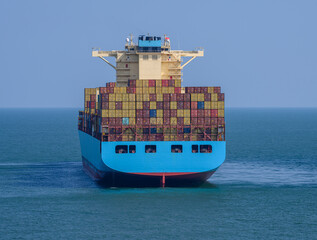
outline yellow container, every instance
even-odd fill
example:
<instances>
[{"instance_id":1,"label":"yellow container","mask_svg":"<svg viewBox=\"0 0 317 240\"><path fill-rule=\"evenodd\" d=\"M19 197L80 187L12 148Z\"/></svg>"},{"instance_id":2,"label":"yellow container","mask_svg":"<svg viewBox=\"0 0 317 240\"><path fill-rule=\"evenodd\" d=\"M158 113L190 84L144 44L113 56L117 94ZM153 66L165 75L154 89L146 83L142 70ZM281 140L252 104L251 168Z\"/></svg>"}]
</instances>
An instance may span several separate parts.
<instances>
[{"instance_id":1,"label":"yellow container","mask_svg":"<svg viewBox=\"0 0 317 240\"><path fill-rule=\"evenodd\" d=\"M102 117L109 117L109 110L104 110L103 108L102 113Z\"/></svg>"},{"instance_id":2,"label":"yellow container","mask_svg":"<svg viewBox=\"0 0 317 240\"><path fill-rule=\"evenodd\" d=\"M109 110L115 110L116 108L115 102L109 102Z\"/></svg>"},{"instance_id":3,"label":"yellow container","mask_svg":"<svg viewBox=\"0 0 317 240\"><path fill-rule=\"evenodd\" d=\"M191 114L190 116L191 112L190 114L190 109L185 109L184 112L184 117L186 117L190 118Z\"/></svg>"},{"instance_id":4,"label":"yellow container","mask_svg":"<svg viewBox=\"0 0 317 240\"><path fill-rule=\"evenodd\" d=\"M141 88L142 86L142 80L136 80L136 88Z\"/></svg>"},{"instance_id":5,"label":"yellow container","mask_svg":"<svg viewBox=\"0 0 317 240\"><path fill-rule=\"evenodd\" d=\"M211 109L211 102L210 101L206 101L204 104L204 109L208 109L206 110Z\"/></svg>"},{"instance_id":6,"label":"yellow container","mask_svg":"<svg viewBox=\"0 0 317 240\"><path fill-rule=\"evenodd\" d=\"M124 110L128 110L129 108L129 102L122 102L122 109Z\"/></svg>"},{"instance_id":7,"label":"yellow container","mask_svg":"<svg viewBox=\"0 0 317 240\"><path fill-rule=\"evenodd\" d=\"M164 141L170 141L170 135L164 134Z\"/></svg>"},{"instance_id":8,"label":"yellow container","mask_svg":"<svg viewBox=\"0 0 317 240\"><path fill-rule=\"evenodd\" d=\"M149 94L143 94L143 101L150 101L149 96Z\"/></svg>"},{"instance_id":9,"label":"yellow container","mask_svg":"<svg viewBox=\"0 0 317 240\"><path fill-rule=\"evenodd\" d=\"M129 110L122 110L122 117L129 117Z\"/></svg>"},{"instance_id":10,"label":"yellow container","mask_svg":"<svg viewBox=\"0 0 317 240\"><path fill-rule=\"evenodd\" d=\"M163 118L162 117L158 117L156 118L157 124L158 125L163 125Z\"/></svg>"},{"instance_id":11,"label":"yellow container","mask_svg":"<svg viewBox=\"0 0 317 240\"><path fill-rule=\"evenodd\" d=\"M133 117L134 118L130 117L129 118L129 125L135 125L135 118Z\"/></svg>"},{"instance_id":12,"label":"yellow container","mask_svg":"<svg viewBox=\"0 0 317 240\"><path fill-rule=\"evenodd\" d=\"M173 125L177 125L177 118L175 117L171 117L170 120L170 124Z\"/></svg>"},{"instance_id":13,"label":"yellow container","mask_svg":"<svg viewBox=\"0 0 317 240\"><path fill-rule=\"evenodd\" d=\"M137 87L136 90L136 94L142 94L144 92L142 90L144 89Z\"/></svg>"},{"instance_id":14,"label":"yellow container","mask_svg":"<svg viewBox=\"0 0 317 240\"><path fill-rule=\"evenodd\" d=\"M156 125L156 121L157 122L155 117L151 117L153 118L150 118L150 124L152 125Z\"/></svg>"},{"instance_id":15,"label":"yellow container","mask_svg":"<svg viewBox=\"0 0 317 240\"><path fill-rule=\"evenodd\" d=\"M155 87L150 87L148 88L149 90L150 95L151 94L155 94L156 92L156 91Z\"/></svg>"},{"instance_id":16,"label":"yellow container","mask_svg":"<svg viewBox=\"0 0 317 240\"><path fill-rule=\"evenodd\" d=\"M198 93L197 99L199 100L197 101L204 101L204 94L202 93Z\"/></svg>"},{"instance_id":17,"label":"yellow container","mask_svg":"<svg viewBox=\"0 0 317 240\"><path fill-rule=\"evenodd\" d=\"M184 117L184 125L190 125L191 124L190 117Z\"/></svg>"},{"instance_id":18,"label":"yellow container","mask_svg":"<svg viewBox=\"0 0 317 240\"><path fill-rule=\"evenodd\" d=\"M131 117L135 118L136 116L136 111L134 110L129 110L129 115L130 119Z\"/></svg>"},{"instance_id":19,"label":"yellow container","mask_svg":"<svg viewBox=\"0 0 317 240\"><path fill-rule=\"evenodd\" d=\"M120 93L126 93L127 91L127 87L120 87Z\"/></svg>"},{"instance_id":20,"label":"yellow container","mask_svg":"<svg viewBox=\"0 0 317 240\"><path fill-rule=\"evenodd\" d=\"M116 94L110 93L109 96L109 102L113 102L116 101Z\"/></svg>"},{"instance_id":21,"label":"yellow container","mask_svg":"<svg viewBox=\"0 0 317 240\"><path fill-rule=\"evenodd\" d=\"M223 101L219 101L218 104L218 109L224 109L224 102Z\"/></svg>"},{"instance_id":22,"label":"yellow container","mask_svg":"<svg viewBox=\"0 0 317 240\"><path fill-rule=\"evenodd\" d=\"M216 93L212 93L211 96L211 101L215 102L218 101L218 95Z\"/></svg>"},{"instance_id":23,"label":"yellow container","mask_svg":"<svg viewBox=\"0 0 317 240\"><path fill-rule=\"evenodd\" d=\"M150 103L150 109L156 109L156 102L152 101Z\"/></svg>"},{"instance_id":24,"label":"yellow container","mask_svg":"<svg viewBox=\"0 0 317 240\"><path fill-rule=\"evenodd\" d=\"M198 101L198 94L196 93L192 93L191 96L191 101Z\"/></svg>"},{"instance_id":25,"label":"yellow container","mask_svg":"<svg viewBox=\"0 0 317 240\"><path fill-rule=\"evenodd\" d=\"M84 107L87 108L88 106L87 107L87 102L85 100L84 105Z\"/></svg>"},{"instance_id":26,"label":"yellow container","mask_svg":"<svg viewBox=\"0 0 317 240\"><path fill-rule=\"evenodd\" d=\"M208 93L214 93L214 87L208 87Z\"/></svg>"},{"instance_id":27,"label":"yellow container","mask_svg":"<svg viewBox=\"0 0 317 240\"><path fill-rule=\"evenodd\" d=\"M136 102L136 109L143 109L143 102Z\"/></svg>"},{"instance_id":28,"label":"yellow container","mask_svg":"<svg viewBox=\"0 0 317 240\"><path fill-rule=\"evenodd\" d=\"M162 87L156 87L155 91L157 95L158 94L161 94L162 92Z\"/></svg>"},{"instance_id":29,"label":"yellow container","mask_svg":"<svg viewBox=\"0 0 317 240\"><path fill-rule=\"evenodd\" d=\"M156 101L163 101L163 94L156 94Z\"/></svg>"},{"instance_id":30,"label":"yellow container","mask_svg":"<svg viewBox=\"0 0 317 240\"><path fill-rule=\"evenodd\" d=\"M182 109L178 109L177 112L177 117L184 117L184 110Z\"/></svg>"},{"instance_id":31,"label":"yellow container","mask_svg":"<svg viewBox=\"0 0 317 240\"><path fill-rule=\"evenodd\" d=\"M116 93L116 101L122 101L122 94L120 93Z\"/></svg>"},{"instance_id":32,"label":"yellow container","mask_svg":"<svg viewBox=\"0 0 317 240\"><path fill-rule=\"evenodd\" d=\"M169 93L174 93L175 88L173 87L169 87Z\"/></svg>"},{"instance_id":33,"label":"yellow container","mask_svg":"<svg viewBox=\"0 0 317 240\"><path fill-rule=\"evenodd\" d=\"M218 110L218 117L224 117L224 110Z\"/></svg>"},{"instance_id":34,"label":"yellow container","mask_svg":"<svg viewBox=\"0 0 317 240\"><path fill-rule=\"evenodd\" d=\"M135 108L135 102L131 102L127 103L129 104L129 110L134 110Z\"/></svg>"},{"instance_id":35,"label":"yellow container","mask_svg":"<svg viewBox=\"0 0 317 240\"><path fill-rule=\"evenodd\" d=\"M163 118L163 110L162 109L158 109L156 112L156 116L159 118Z\"/></svg>"},{"instance_id":36,"label":"yellow container","mask_svg":"<svg viewBox=\"0 0 317 240\"><path fill-rule=\"evenodd\" d=\"M169 93L169 87L162 87L162 93L165 94Z\"/></svg>"},{"instance_id":37,"label":"yellow container","mask_svg":"<svg viewBox=\"0 0 317 240\"><path fill-rule=\"evenodd\" d=\"M118 117L122 117L122 110L115 110L115 116Z\"/></svg>"},{"instance_id":38,"label":"yellow container","mask_svg":"<svg viewBox=\"0 0 317 240\"><path fill-rule=\"evenodd\" d=\"M128 94L129 101L131 102L135 102L135 96L137 95L133 94Z\"/></svg>"},{"instance_id":39,"label":"yellow container","mask_svg":"<svg viewBox=\"0 0 317 240\"><path fill-rule=\"evenodd\" d=\"M156 80L156 87L161 87L162 85L162 81L160 80Z\"/></svg>"},{"instance_id":40,"label":"yellow container","mask_svg":"<svg viewBox=\"0 0 317 240\"><path fill-rule=\"evenodd\" d=\"M173 101L174 102L170 102L170 109L177 109L177 102Z\"/></svg>"},{"instance_id":41,"label":"yellow container","mask_svg":"<svg viewBox=\"0 0 317 240\"><path fill-rule=\"evenodd\" d=\"M85 95L85 101L90 101L90 95Z\"/></svg>"},{"instance_id":42,"label":"yellow container","mask_svg":"<svg viewBox=\"0 0 317 240\"><path fill-rule=\"evenodd\" d=\"M124 102L128 102L129 100L129 94L123 93L122 96L122 101Z\"/></svg>"},{"instance_id":43,"label":"yellow container","mask_svg":"<svg viewBox=\"0 0 317 240\"><path fill-rule=\"evenodd\" d=\"M136 94L136 101L140 101L139 102L143 101L143 94Z\"/></svg>"},{"instance_id":44,"label":"yellow container","mask_svg":"<svg viewBox=\"0 0 317 240\"><path fill-rule=\"evenodd\" d=\"M175 87L181 87L181 80L180 79L176 79L175 82Z\"/></svg>"},{"instance_id":45,"label":"yellow container","mask_svg":"<svg viewBox=\"0 0 317 240\"><path fill-rule=\"evenodd\" d=\"M211 109L218 109L218 102L211 102Z\"/></svg>"},{"instance_id":46,"label":"yellow container","mask_svg":"<svg viewBox=\"0 0 317 240\"><path fill-rule=\"evenodd\" d=\"M142 89L142 93L145 94L149 94L149 88L147 87L143 87Z\"/></svg>"},{"instance_id":47,"label":"yellow container","mask_svg":"<svg viewBox=\"0 0 317 240\"><path fill-rule=\"evenodd\" d=\"M114 110L109 110L109 117L116 117L116 111Z\"/></svg>"},{"instance_id":48,"label":"yellow container","mask_svg":"<svg viewBox=\"0 0 317 240\"><path fill-rule=\"evenodd\" d=\"M90 109L91 114L95 114L95 109Z\"/></svg>"},{"instance_id":49,"label":"yellow container","mask_svg":"<svg viewBox=\"0 0 317 240\"><path fill-rule=\"evenodd\" d=\"M129 140L129 136L128 135L124 135L123 133L122 137L122 141L128 141Z\"/></svg>"},{"instance_id":50,"label":"yellow container","mask_svg":"<svg viewBox=\"0 0 317 240\"><path fill-rule=\"evenodd\" d=\"M144 88L148 88L149 87L149 83L148 85L149 81L147 80L142 80L142 87Z\"/></svg>"},{"instance_id":51,"label":"yellow container","mask_svg":"<svg viewBox=\"0 0 317 240\"><path fill-rule=\"evenodd\" d=\"M170 141L175 141L176 139L176 135L172 134L170 136Z\"/></svg>"},{"instance_id":52,"label":"yellow container","mask_svg":"<svg viewBox=\"0 0 317 240\"><path fill-rule=\"evenodd\" d=\"M115 94L120 93L120 87L114 87L114 92Z\"/></svg>"}]
</instances>

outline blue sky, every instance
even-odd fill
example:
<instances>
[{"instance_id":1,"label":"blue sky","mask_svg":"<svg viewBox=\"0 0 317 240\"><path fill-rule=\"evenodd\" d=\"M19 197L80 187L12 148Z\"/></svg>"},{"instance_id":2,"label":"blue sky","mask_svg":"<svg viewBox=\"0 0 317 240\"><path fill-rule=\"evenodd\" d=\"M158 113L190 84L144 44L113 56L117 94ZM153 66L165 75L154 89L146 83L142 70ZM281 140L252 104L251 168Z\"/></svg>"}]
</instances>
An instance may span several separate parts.
<instances>
[{"instance_id":1,"label":"blue sky","mask_svg":"<svg viewBox=\"0 0 317 240\"><path fill-rule=\"evenodd\" d=\"M183 85L188 86L211 86L220 85L225 93L227 107L317 107L317 1L295 1L287 0L269 1L123 1L13 1L5 0L0 2L0 107L83 107L83 88L104 86L106 82L115 81L115 71L100 60L91 57L91 47L99 47L104 50L121 50L129 33L136 35L149 33L159 35L167 34L171 38L172 49L192 50L196 47L204 47L206 56L195 60L184 69Z\"/></svg>"}]
</instances>

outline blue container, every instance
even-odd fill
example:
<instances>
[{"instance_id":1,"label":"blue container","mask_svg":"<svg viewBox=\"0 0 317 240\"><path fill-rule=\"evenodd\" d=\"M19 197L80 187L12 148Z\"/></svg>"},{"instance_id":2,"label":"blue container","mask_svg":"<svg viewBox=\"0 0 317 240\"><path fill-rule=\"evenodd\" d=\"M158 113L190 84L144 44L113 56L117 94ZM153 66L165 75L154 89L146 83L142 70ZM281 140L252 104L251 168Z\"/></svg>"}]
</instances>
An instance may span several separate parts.
<instances>
[{"instance_id":1,"label":"blue container","mask_svg":"<svg viewBox=\"0 0 317 240\"><path fill-rule=\"evenodd\" d=\"M200 101L202 102L197 102L197 109L204 109L204 102Z\"/></svg>"},{"instance_id":2,"label":"blue container","mask_svg":"<svg viewBox=\"0 0 317 240\"><path fill-rule=\"evenodd\" d=\"M123 119L122 117L122 125L129 125L129 118L128 117L124 117Z\"/></svg>"},{"instance_id":3,"label":"blue container","mask_svg":"<svg viewBox=\"0 0 317 240\"><path fill-rule=\"evenodd\" d=\"M185 133L190 133L190 128L184 128L183 131Z\"/></svg>"},{"instance_id":4,"label":"blue container","mask_svg":"<svg viewBox=\"0 0 317 240\"><path fill-rule=\"evenodd\" d=\"M151 134L156 134L157 132L157 128L151 128L150 130Z\"/></svg>"},{"instance_id":5,"label":"blue container","mask_svg":"<svg viewBox=\"0 0 317 240\"><path fill-rule=\"evenodd\" d=\"M156 110L150 110L150 117L156 117Z\"/></svg>"}]
</instances>

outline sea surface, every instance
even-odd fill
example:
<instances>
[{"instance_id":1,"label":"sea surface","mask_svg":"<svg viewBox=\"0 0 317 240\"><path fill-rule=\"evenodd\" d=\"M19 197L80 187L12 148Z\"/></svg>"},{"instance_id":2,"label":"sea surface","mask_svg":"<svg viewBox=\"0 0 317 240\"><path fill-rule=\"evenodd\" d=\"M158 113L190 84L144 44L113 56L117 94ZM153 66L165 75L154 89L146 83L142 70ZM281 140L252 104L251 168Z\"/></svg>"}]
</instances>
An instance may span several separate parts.
<instances>
[{"instance_id":1,"label":"sea surface","mask_svg":"<svg viewBox=\"0 0 317 240\"><path fill-rule=\"evenodd\" d=\"M0 239L235 239L317 239L317 109L264 109L227 109L226 114L226 123L227 157L225 162L206 184L198 188L120 188L104 189L95 184L82 170L80 149L77 128L77 109L0 109Z\"/></svg>"}]
</instances>

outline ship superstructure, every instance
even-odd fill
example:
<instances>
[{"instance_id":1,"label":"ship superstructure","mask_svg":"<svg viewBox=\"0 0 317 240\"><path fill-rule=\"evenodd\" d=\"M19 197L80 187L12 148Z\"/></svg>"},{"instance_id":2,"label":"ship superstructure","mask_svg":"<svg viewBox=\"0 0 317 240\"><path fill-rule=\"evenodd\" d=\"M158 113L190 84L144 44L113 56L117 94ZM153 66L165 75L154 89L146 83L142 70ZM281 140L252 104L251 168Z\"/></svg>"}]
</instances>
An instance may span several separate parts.
<instances>
[{"instance_id":1,"label":"ship superstructure","mask_svg":"<svg viewBox=\"0 0 317 240\"><path fill-rule=\"evenodd\" d=\"M142 35L138 37L138 44L134 44L132 37L126 39L125 51L104 51L93 49L92 57L99 57L116 70L116 82L107 82L105 87L85 89L85 111L79 111L79 132L84 169L90 176L108 186L168 186L199 185L212 175L225 159L225 145L224 96L219 87L182 87L182 69L195 58L203 56L204 52L200 49L192 51L171 50L169 37L146 36ZM116 57L116 66L111 64L105 57ZM185 57L191 57L185 63L181 60Z\"/></svg>"}]
</instances>

